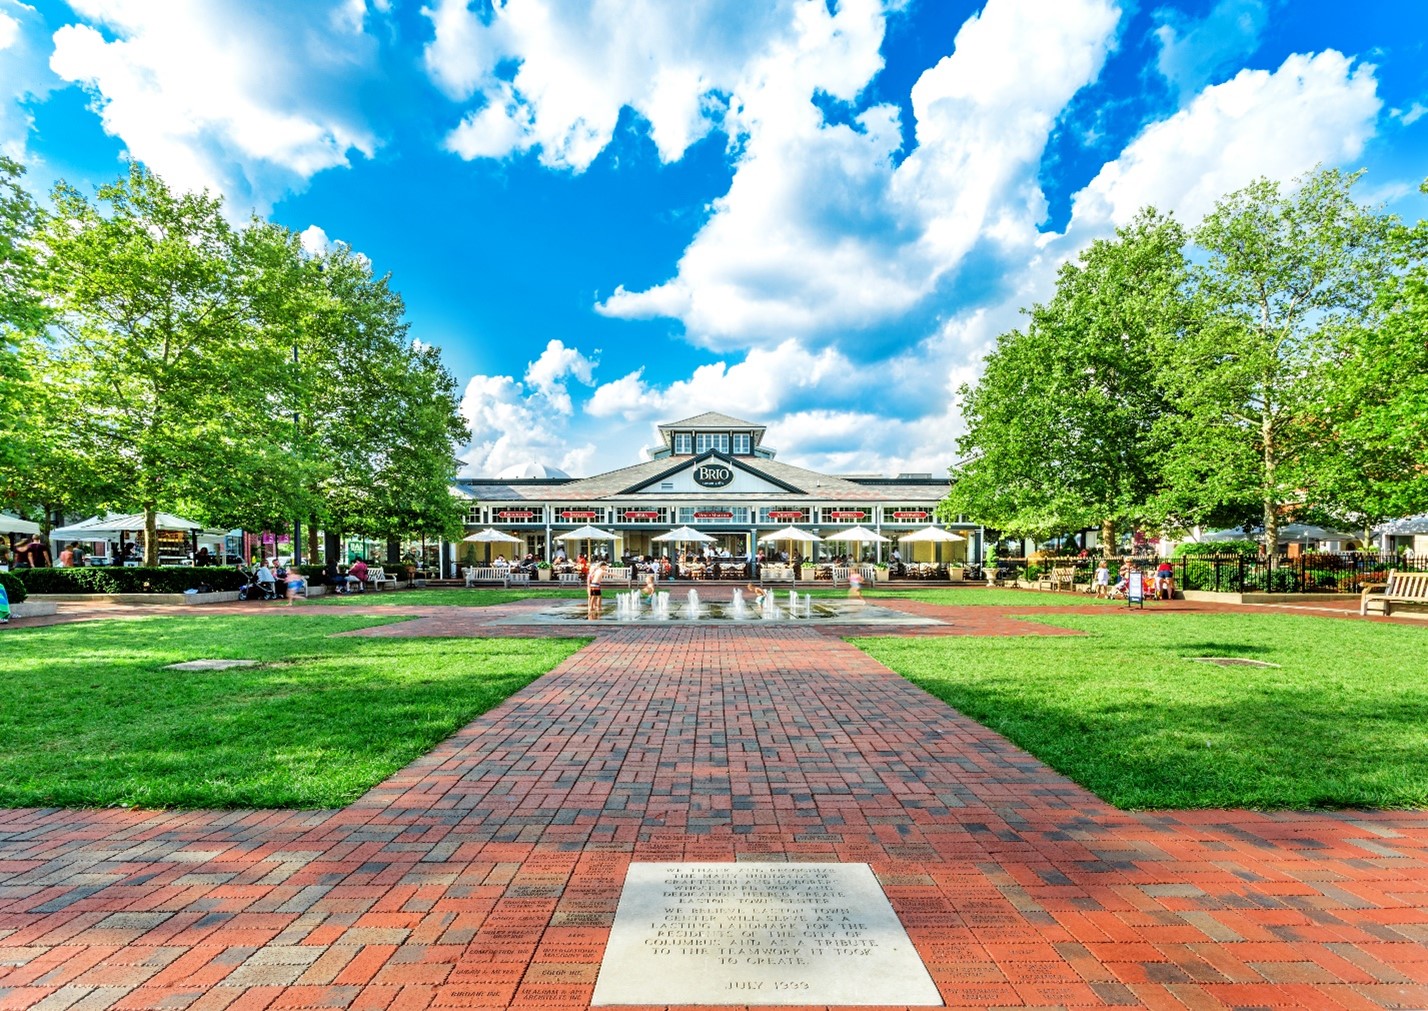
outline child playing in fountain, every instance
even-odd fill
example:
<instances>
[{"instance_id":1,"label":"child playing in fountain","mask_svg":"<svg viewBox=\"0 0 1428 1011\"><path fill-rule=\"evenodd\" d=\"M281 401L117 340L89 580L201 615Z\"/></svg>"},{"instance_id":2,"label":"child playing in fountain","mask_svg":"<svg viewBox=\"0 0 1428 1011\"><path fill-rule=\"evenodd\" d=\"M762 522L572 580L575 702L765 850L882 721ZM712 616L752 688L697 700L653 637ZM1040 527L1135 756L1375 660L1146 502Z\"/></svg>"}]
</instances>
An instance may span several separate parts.
<instances>
[{"instance_id":1,"label":"child playing in fountain","mask_svg":"<svg viewBox=\"0 0 1428 1011\"><path fill-rule=\"evenodd\" d=\"M646 574L642 585L639 591L640 596L639 601L641 605L648 604L653 606L657 591L657 580L655 574L651 572Z\"/></svg>"},{"instance_id":2,"label":"child playing in fountain","mask_svg":"<svg viewBox=\"0 0 1428 1011\"><path fill-rule=\"evenodd\" d=\"M752 596L754 602L757 604L761 603L768 592L763 586L750 582L746 588L747 592Z\"/></svg>"}]
</instances>

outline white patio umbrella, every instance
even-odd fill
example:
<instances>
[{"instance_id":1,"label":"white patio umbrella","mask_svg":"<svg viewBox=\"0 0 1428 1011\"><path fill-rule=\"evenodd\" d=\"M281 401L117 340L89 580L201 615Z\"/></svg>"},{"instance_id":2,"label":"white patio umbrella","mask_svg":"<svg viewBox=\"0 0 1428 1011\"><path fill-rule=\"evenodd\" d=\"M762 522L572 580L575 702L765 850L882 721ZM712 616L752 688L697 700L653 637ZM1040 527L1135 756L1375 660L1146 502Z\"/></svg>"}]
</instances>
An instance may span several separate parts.
<instances>
[{"instance_id":1,"label":"white patio umbrella","mask_svg":"<svg viewBox=\"0 0 1428 1011\"><path fill-rule=\"evenodd\" d=\"M899 542L924 542L945 543L962 542L966 539L959 535L935 526L928 526L912 533L902 535L898 537Z\"/></svg>"},{"instance_id":2,"label":"white patio umbrella","mask_svg":"<svg viewBox=\"0 0 1428 1011\"><path fill-rule=\"evenodd\" d=\"M590 525L584 525L574 530L556 535L557 539L568 540L613 541L616 539L614 534Z\"/></svg>"},{"instance_id":3,"label":"white patio umbrella","mask_svg":"<svg viewBox=\"0 0 1428 1011\"><path fill-rule=\"evenodd\" d=\"M781 541L798 541L812 543L821 543L823 539L812 533L793 526L788 526L781 529L765 535L759 538L761 543Z\"/></svg>"},{"instance_id":4,"label":"white patio umbrella","mask_svg":"<svg viewBox=\"0 0 1428 1011\"><path fill-rule=\"evenodd\" d=\"M652 537L652 541L684 543L706 543L713 542L716 538L686 525L674 529L664 534Z\"/></svg>"},{"instance_id":5,"label":"white patio umbrella","mask_svg":"<svg viewBox=\"0 0 1428 1011\"><path fill-rule=\"evenodd\" d=\"M828 542L843 542L859 544L866 543L889 543L891 539L861 525L857 525L846 530L824 536L823 541Z\"/></svg>"},{"instance_id":6,"label":"white patio umbrella","mask_svg":"<svg viewBox=\"0 0 1428 1011\"><path fill-rule=\"evenodd\" d=\"M902 535L898 538L899 543L938 543L937 558L938 564L942 563L941 544L966 541L964 537L936 526L930 525L908 534Z\"/></svg>"},{"instance_id":7,"label":"white patio umbrella","mask_svg":"<svg viewBox=\"0 0 1428 1011\"><path fill-rule=\"evenodd\" d=\"M463 538L463 542L480 543L487 543L487 564L491 561L491 545L495 543L524 543L522 538L512 536L489 527Z\"/></svg>"}]
</instances>

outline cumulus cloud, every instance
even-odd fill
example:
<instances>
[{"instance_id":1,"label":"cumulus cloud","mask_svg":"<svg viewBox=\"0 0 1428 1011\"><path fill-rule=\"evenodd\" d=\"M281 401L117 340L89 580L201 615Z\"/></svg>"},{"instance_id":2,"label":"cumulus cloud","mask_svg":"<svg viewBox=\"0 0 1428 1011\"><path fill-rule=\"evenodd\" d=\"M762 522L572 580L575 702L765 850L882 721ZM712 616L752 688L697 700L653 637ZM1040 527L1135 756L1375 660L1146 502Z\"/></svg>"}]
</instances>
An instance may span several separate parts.
<instances>
[{"instance_id":1,"label":"cumulus cloud","mask_svg":"<svg viewBox=\"0 0 1428 1011\"><path fill-rule=\"evenodd\" d=\"M978 242L1015 247L1032 240L1045 206L1035 175L1042 149L1060 111L1079 89L1095 79L1114 41L1119 12L1109 0L993 0L956 35L953 53L923 74L912 91L914 148L900 164L895 157L904 144L903 127L893 106L873 106L845 122L829 122L815 100L834 31L812 17L786 51L771 55L750 77L732 115L743 142L730 192L713 204L713 215L685 251L672 280L640 293L619 288L596 309L621 318L677 317L694 342L720 350L748 347L790 334L814 345L844 341L847 334L903 317L939 290ZM871 77L883 31L880 17L844 5L837 50L846 56L838 76L845 96L859 93L854 67ZM863 341L869 353L887 348Z\"/></svg>"},{"instance_id":2,"label":"cumulus cloud","mask_svg":"<svg viewBox=\"0 0 1428 1011\"><path fill-rule=\"evenodd\" d=\"M302 187L316 172L348 164L354 152L370 157L378 143L355 106L353 77L372 71L375 43L363 30L368 7L352 0L296 5L273 0L201 0L180 4L156 4L142 0L72 0L70 7L87 22L67 25L55 32L50 66L60 78L81 84L90 94L105 131L123 141L130 156L150 166L177 189L209 189L225 195L242 211L254 206L262 212L282 193Z\"/></svg>"},{"instance_id":3,"label":"cumulus cloud","mask_svg":"<svg viewBox=\"0 0 1428 1011\"><path fill-rule=\"evenodd\" d=\"M564 381L569 377L586 386L594 386L593 372L598 362L598 350L591 356L586 356L574 347L567 347L559 339L552 339L537 359L529 364L525 374L525 382L556 411L564 415L573 414L573 405Z\"/></svg>"},{"instance_id":4,"label":"cumulus cloud","mask_svg":"<svg viewBox=\"0 0 1428 1011\"><path fill-rule=\"evenodd\" d=\"M1146 128L1074 198L1071 232L1079 245L1129 219L1146 204L1174 212L1184 221L1194 225L1220 198L1262 175L1286 181L1320 163L1339 164L1357 159L1374 130L1381 105L1373 68L1331 50L1314 55L1290 55L1277 71L1243 70L1228 82L1205 89L1183 110Z\"/></svg>"},{"instance_id":5,"label":"cumulus cloud","mask_svg":"<svg viewBox=\"0 0 1428 1011\"><path fill-rule=\"evenodd\" d=\"M463 464L462 473L469 476L491 476L508 467L533 462L551 464L573 475L586 473L597 448L591 443L572 443L567 430L568 422L562 415L551 416L544 397L529 393L513 377L478 375L470 379L464 391L461 406L462 414L473 434L473 441L459 454Z\"/></svg>"},{"instance_id":6,"label":"cumulus cloud","mask_svg":"<svg viewBox=\"0 0 1428 1011\"><path fill-rule=\"evenodd\" d=\"M467 0L438 0L423 11L433 24L434 38L425 51L425 64L433 82L455 101L474 100L477 106L447 137L447 148L466 158L499 157L535 148L544 164L582 171L612 139L622 109L630 108L643 118L662 160L673 161L718 124L751 56L776 48L793 33L795 21L812 17L815 5L797 0L746 0L731 18L729 4L715 0L640 0L620 4L582 0L506 0L473 12ZM851 6L873 7L873 0L854 0Z\"/></svg>"},{"instance_id":7,"label":"cumulus cloud","mask_svg":"<svg viewBox=\"0 0 1428 1011\"><path fill-rule=\"evenodd\" d=\"M1154 32L1160 46L1157 65L1161 74L1184 95L1192 95L1211 81L1217 73L1237 60L1249 55L1257 48L1260 36L1268 21L1269 12L1266 0L1221 0L1202 20L1193 21L1170 11L1157 12L1164 20Z\"/></svg>"}]
</instances>

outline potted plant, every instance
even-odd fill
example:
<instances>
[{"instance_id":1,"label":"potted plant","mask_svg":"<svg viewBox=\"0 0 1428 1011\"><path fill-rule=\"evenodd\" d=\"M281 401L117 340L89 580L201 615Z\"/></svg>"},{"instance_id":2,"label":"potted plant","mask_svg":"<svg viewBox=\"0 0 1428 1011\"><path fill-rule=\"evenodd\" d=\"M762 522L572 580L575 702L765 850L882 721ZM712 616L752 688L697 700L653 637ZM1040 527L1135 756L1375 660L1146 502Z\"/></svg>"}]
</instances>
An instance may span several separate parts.
<instances>
[{"instance_id":1,"label":"potted plant","mask_svg":"<svg viewBox=\"0 0 1428 1011\"><path fill-rule=\"evenodd\" d=\"M988 588L996 585L997 581L997 570L998 562L996 548L993 546L987 550L983 564L983 569Z\"/></svg>"},{"instance_id":2,"label":"potted plant","mask_svg":"<svg viewBox=\"0 0 1428 1011\"><path fill-rule=\"evenodd\" d=\"M551 577L551 567L549 563L545 561L541 561L537 563L537 581L550 581Z\"/></svg>"}]
</instances>

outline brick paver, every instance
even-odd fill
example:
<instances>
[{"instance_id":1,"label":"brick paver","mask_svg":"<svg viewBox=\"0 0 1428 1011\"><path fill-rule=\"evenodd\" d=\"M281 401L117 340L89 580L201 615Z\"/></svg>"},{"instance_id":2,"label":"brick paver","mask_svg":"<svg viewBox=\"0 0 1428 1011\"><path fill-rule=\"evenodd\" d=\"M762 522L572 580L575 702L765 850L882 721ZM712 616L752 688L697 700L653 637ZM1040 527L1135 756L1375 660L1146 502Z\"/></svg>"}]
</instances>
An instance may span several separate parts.
<instances>
[{"instance_id":1,"label":"brick paver","mask_svg":"<svg viewBox=\"0 0 1428 1011\"><path fill-rule=\"evenodd\" d=\"M811 627L677 626L616 628L345 810L330 812L0 811L0 1008L267 1008L586 1007L630 860L863 861L871 864L949 1006L1216 1008L1428 1008L1428 817L1419 812L1118 812L839 640ZM1014 618L1026 608L942 609L956 632L1055 634ZM406 634L490 634L495 611L429 610Z\"/></svg>"}]
</instances>

